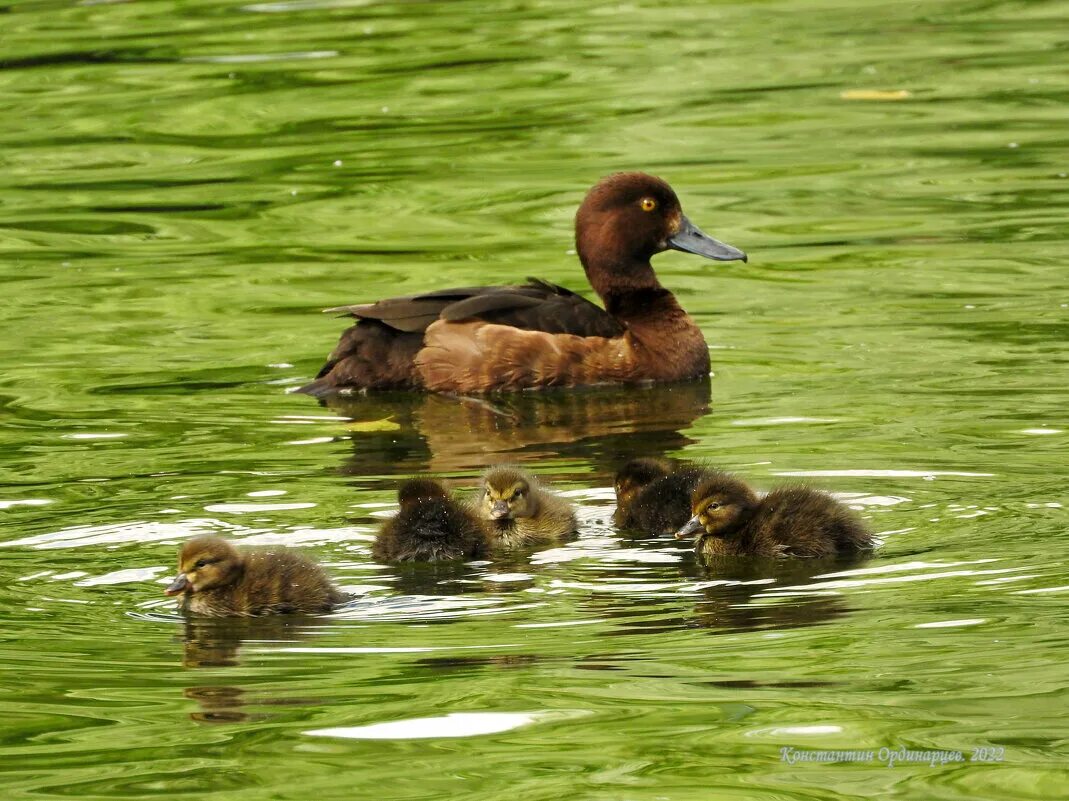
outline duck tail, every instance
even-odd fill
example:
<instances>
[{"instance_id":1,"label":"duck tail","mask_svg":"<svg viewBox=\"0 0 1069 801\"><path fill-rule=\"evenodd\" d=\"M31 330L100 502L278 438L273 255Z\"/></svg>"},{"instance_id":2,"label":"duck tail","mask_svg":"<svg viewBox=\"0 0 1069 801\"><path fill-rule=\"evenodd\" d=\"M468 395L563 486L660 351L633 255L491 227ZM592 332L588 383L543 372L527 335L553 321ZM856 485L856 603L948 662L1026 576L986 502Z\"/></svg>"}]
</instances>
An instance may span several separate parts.
<instances>
[{"instance_id":1,"label":"duck tail","mask_svg":"<svg viewBox=\"0 0 1069 801\"><path fill-rule=\"evenodd\" d=\"M295 393L310 395L319 399L323 399L338 392L339 388L330 375L324 375L294 390Z\"/></svg>"}]
</instances>

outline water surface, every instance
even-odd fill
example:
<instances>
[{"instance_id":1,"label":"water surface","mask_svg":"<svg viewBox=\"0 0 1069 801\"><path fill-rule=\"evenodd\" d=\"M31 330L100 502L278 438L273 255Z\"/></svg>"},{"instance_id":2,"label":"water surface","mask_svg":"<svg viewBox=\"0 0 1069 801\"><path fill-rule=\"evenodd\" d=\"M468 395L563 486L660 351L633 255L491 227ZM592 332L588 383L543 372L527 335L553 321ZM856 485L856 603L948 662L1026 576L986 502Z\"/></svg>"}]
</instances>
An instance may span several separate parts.
<instances>
[{"instance_id":1,"label":"water surface","mask_svg":"<svg viewBox=\"0 0 1069 801\"><path fill-rule=\"evenodd\" d=\"M553 799L1050 799L1066 785L1066 519L1067 153L1066 2L719 3L411 2L45 2L9 3L0 15L0 276L6 288L0 341L3 670L2 786L4 798ZM750 264L718 265L676 252L656 258L658 273L705 330L715 369L709 385L496 398L484 403L424 396L378 396L331 408L287 391L313 376L345 323L317 310L406 291L540 276L587 292L571 243L571 217L585 190L602 174L640 168L671 180L695 223L751 254ZM764 487L804 479L853 503L885 541L873 558L853 564L704 567L676 543L638 538L612 529L612 470L637 452L713 461ZM580 504L581 538L562 547L466 567L396 569L373 564L369 544L401 477L430 471L466 488L488 462L528 463ZM307 547L357 599L332 617L293 620L182 622L163 595L179 541L209 531L254 544L280 542ZM878 751L903 747L999 760L885 765ZM875 751L874 760L832 765L785 759L783 749Z\"/></svg>"}]
</instances>

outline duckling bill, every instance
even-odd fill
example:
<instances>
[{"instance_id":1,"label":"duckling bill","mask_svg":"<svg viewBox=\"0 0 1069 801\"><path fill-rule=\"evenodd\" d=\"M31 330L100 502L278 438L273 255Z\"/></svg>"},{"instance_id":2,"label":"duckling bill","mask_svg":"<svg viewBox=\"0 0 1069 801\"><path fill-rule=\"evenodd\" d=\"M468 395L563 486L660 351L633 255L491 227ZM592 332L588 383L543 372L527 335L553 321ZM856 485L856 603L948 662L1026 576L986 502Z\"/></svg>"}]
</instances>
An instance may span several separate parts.
<instances>
[{"instance_id":1,"label":"duckling bill","mask_svg":"<svg viewBox=\"0 0 1069 801\"><path fill-rule=\"evenodd\" d=\"M397 515L383 524L372 548L373 557L380 562L436 561L480 558L487 551L487 535L483 521L463 504L453 500L440 482L427 479L412 479L401 485L398 495L400 509Z\"/></svg>"},{"instance_id":2,"label":"duckling bill","mask_svg":"<svg viewBox=\"0 0 1069 801\"><path fill-rule=\"evenodd\" d=\"M491 544L498 547L519 547L551 543L576 533L578 526L573 506L566 500L544 488L534 475L514 467L500 466L491 469L484 474L479 498L475 506L479 514L489 525Z\"/></svg>"},{"instance_id":3,"label":"duckling bill","mask_svg":"<svg viewBox=\"0 0 1069 801\"><path fill-rule=\"evenodd\" d=\"M694 538L696 550L706 556L823 557L872 549L875 544L874 538L852 511L825 493L804 487L777 488L760 499L749 486L735 477L722 473L709 476L696 487L691 497L693 517L674 535L679 539Z\"/></svg>"},{"instance_id":4,"label":"duckling bill","mask_svg":"<svg viewBox=\"0 0 1069 801\"><path fill-rule=\"evenodd\" d=\"M295 613L324 613L346 600L346 596L334 586L320 566L302 554L283 548L252 549L240 551L222 538L207 536L193 539L185 543L180 550L177 576L164 593L180 597L180 606L183 612L210 617L249 616Z\"/></svg>"},{"instance_id":5,"label":"duckling bill","mask_svg":"<svg viewBox=\"0 0 1069 801\"><path fill-rule=\"evenodd\" d=\"M719 261L746 260L746 254L705 234L688 220L673 189L662 179L636 172L612 174L591 188L575 218L576 251L592 287L605 304L603 309L568 289L533 278L523 285L463 287L383 300L374 303L329 309L355 318L357 322L345 332L315 379L299 391L319 397L374 388L465 393L615 383L674 382L709 375L709 352L701 331L671 293L660 284L650 263L651 256L671 248Z\"/></svg>"}]
</instances>

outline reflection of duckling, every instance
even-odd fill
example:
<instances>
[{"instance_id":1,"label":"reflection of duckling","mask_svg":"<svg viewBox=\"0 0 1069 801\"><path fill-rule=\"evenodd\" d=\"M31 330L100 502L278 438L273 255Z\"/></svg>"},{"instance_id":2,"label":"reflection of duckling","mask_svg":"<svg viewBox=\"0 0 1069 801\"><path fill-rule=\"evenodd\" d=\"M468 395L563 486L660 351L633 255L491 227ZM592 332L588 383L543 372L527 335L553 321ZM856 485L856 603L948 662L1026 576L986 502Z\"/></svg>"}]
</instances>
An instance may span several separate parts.
<instances>
[{"instance_id":1,"label":"reflection of duckling","mask_svg":"<svg viewBox=\"0 0 1069 801\"><path fill-rule=\"evenodd\" d=\"M710 471L700 468L687 466L674 471L671 462L659 459L642 458L631 460L618 471L614 483L617 499L617 508L614 514L614 521L617 526L660 535L672 534L683 526L691 516L690 498L694 489Z\"/></svg>"},{"instance_id":2,"label":"reflection of duckling","mask_svg":"<svg viewBox=\"0 0 1069 801\"><path fill-rule=\"evenodd\" d=\"M182 595L181 604L182 611L210 617L253 616L272 614L326 612L347 597L334 587L322 569L307 557L284 548L276 548L239 551L231 544L217 537L205 536L184 543L179 556L179 573L165 592L169 595Z\"/></svg>"},{"instance_id":3,"label":"reflection of duckling","mask_svg":"<svg viewBox=\"0 0 1069 801\"><path fill-rule=\"evenodd\" d=\"M372 552L375 559L384 562L419 561L432 561L479 558L486 551L486 535L481 520L466 507L452 499L439 482L427 479L414 479L406 482L400 487L398 495L400 509L397 515L383 524L373 546Z\"/></svg>"},{"instance_id":4,"label":"reflection of duckling","mask_svg":"<svg viewBox=\"0 0 1069 801\"><path fill-rule=\"evenodd\" d=\"M493 544L508 547L522 546L549 543L577 532L577 522L572 504L562 498L542 488L533 475L514 467L493 467L484 475L482 493L477 503L479 513L484 519L492 521L490 539Z\"/></svg>"},{"instance_id":5,"label":"reflection of duckling","mask_svg":"<svg viewBox=\"0 0 1069 801\"><path fill-rule=\"evenodd\" d=\"M759 500L751 488L735 477L725 474L713 474L700 483L691 496L693 516L675 535L680 539L694 536L696 549L705 556L746 555L773 557L824 557L875 547L872 536L852 512L825 493L802 487L779 488Z\"/></svg>"}]
</instances>

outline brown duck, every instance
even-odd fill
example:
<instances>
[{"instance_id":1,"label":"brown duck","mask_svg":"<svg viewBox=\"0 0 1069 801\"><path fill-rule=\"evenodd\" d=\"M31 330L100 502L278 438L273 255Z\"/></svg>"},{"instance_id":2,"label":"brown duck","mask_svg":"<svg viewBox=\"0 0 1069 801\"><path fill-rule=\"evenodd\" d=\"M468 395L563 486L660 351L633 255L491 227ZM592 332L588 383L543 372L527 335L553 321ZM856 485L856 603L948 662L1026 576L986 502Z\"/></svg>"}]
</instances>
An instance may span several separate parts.
<instances>
[{"instance_id":1,"label":"brown duck","mask_svg":"<svg viewBox=\"0 0 1069 801\"><path fill-rule=\"evenodd\" d=\"M481 517L490 524L490 544L499 547L519 547L552 543L576 533L578 526L573 506L566 500L545 489L533 475L514 467L500 466L492 468L484 474L481 491L476 507Z\"/></svg>"},{"instance_id":2,"label":"brown duck","mask_svg":"<svg viewBox=\"0 0 1069 801\"><path fill-rule=\"evenodd\" d=\"M617 526L656 535L670 535L679 530L692 516L690 501L692 492L704 478L710 475L710 471L694 466L679 467L664 459L641 458L631 460L617 472L614 483L617 500L614 522Z\"/></svg>"},{"instance_id":3,"label":"brown duck","mask_svg":"<svg viewBox=\"0 0 1069 801\"><path fill-rule=\"evenodd\" d=\"M180 605L183 612L212 617L249 616L295 613L321 613L346 600L346 596L334 586L320 566L300 553L280 547L240 550L221 538L206 535L184 543L179 555L177 576L165 592L169 595L181 595Z\"/></svg>"},{"instance_id":4,"label":"brown duck","mask_svg":"<svg viewBox=\"0 0 1069 801\"><path fill-rule=\"evenodd\" d=\"M854 513L825 493L803 487L778 488L760 499L748 485L731 475L718 473L706 477L694 490L691 497L692 517L675 535L679 539L694 537L697 552L706 556L826 557L874 548L874 539Z\"/></svg>"},{"instance_id":5,"label":"brown duck","mask_svg":"<svg viewBox=\"0 0 1069 801\"><path fill-rule=\"evenodd\" d=\"M487 535L484 522L466 506L451 498L440 482L427 479L414 479L405 482L399 489L398 497L400 509L397 515L383 523L372 549L373 557L380 562L437 561L480 558L487 551Z\"/></svg>"},{"instance_id":6,"label":"brown duck","mask_svg":"<svg viewBox=\"0 0 1069 801\"><path fill-rule=\"evenodd\" d=\"M683 215L677 196L666 181L634 171L608 176L591 189L576 214L576 248L590 284L606 305L603 309L562 287L533 278L523 285L469 287L443 290L335 309L359 321L345 332L316 379L299 391L322 397L341 391L388 389L470 392L599 384L679 381L707 375L710 367L707 345L699 328L657 278L650 263L651 256L671 248L718 260L746 260L745 253L705 235Z\"/></svg>"}]
</instances>

